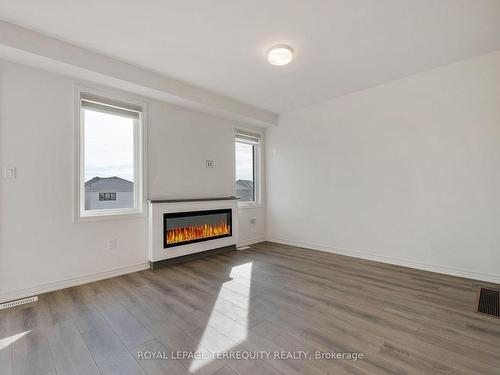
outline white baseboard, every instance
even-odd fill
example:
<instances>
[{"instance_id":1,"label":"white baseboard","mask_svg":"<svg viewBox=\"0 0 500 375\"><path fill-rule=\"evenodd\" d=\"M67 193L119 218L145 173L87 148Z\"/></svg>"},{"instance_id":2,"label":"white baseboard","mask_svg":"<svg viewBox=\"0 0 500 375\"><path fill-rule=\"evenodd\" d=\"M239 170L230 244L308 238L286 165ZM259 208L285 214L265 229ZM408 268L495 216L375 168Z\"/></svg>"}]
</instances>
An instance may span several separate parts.
<instances>
[{"instance_id":1,"label":"white baseboard","mask_svg":"<svg viewBox=\"0 0 500 375\"><path fill-rule=\"evenodd\" d=\"M149 268L149 263L147 262L137 264L118 268L89 275L82 276L59 281L49 283L38 286L0 294L0 303L6 302L18 299L36 295L53 291L79 285L92 282L114 277L147 269Z\"/></svg>"},{"instance_id":2,"label":"white baseboard","mask_svg":"<svg viewBox=\"0 0 500 375\"><path fill-rule=\"evenodd\" d=\"M262 242L266 240L264 236L260 236L258 237L252 238L238 241L237 246L237 247L248 246L257 243Z\"/></svg>"},{"instance_id":3,"label":"white baseboard","mask_svg":"<svg viewBox=\"0 0 500 375\"><path fill-rule=\"evenodd\" d=\"M267 238L266 241L300 247L333 253L358 258L396 265L427 271L465 278L493 283L500 284L500 275L487 274L474 271L459 269L441 265L429 264L398 258L391 257L387 256L375 255L364 252L347 249L336 248L334 247L303 242L286 240L278 238Z\"/></svg>"}]
</instances>

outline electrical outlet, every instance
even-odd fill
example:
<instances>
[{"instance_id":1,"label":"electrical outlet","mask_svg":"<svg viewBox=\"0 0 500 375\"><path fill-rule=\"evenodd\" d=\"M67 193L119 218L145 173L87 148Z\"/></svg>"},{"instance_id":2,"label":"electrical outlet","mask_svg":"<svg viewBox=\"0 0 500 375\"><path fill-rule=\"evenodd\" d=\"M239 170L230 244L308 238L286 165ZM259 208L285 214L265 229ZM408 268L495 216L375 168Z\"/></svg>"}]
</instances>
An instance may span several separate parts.
<instances>
[{"instance_id":1,"label":"electrical outlet","mask_svg":"<svg viewBox=\"0 0 500 375\"><path fill-rule=\"evenodd\" d=\"M251 218L249 221L250 226L253 227L256 225L256 220L255 218Z\"/></svg>"},{"instance_id":2,"label":"electrical outlet","mask_svg":"<svg viewBox=\"0 0 500 375\"><path fill-rule=\"evenodd\" d=\"M115 239L109 239L107 243L107 248L108 250L112 250L116 249L117 245L117 240Z\"/></svg>"},{"instance_id":3,"label":"electrical outlet","mask_svg":"<svg viewBox=\"0 0 500 375\"><path fill-rule=\"evenodd\" d=\"M214 160L206 160L206 168L213 168L215 167L215 163Z\"/></svg>"},{"instance_id":4,"label":"electrical outlet","mask_svg":"<svg viewBox=\"0 0 500 375\"><path fill-rule=\"evenodd\" d=\"M5 167L4 170L4 178L9 179L15 179L17 175L16 167Z\"/></svg>"}]
</instances>

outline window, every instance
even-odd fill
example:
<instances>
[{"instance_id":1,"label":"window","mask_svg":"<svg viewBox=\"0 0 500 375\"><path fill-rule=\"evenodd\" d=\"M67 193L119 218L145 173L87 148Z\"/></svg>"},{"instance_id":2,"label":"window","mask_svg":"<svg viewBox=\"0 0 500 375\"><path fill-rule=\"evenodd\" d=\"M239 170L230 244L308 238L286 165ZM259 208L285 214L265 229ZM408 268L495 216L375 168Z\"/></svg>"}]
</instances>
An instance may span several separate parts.
<instances>
[{"instance_id":1,"label":"window","mask_svg":"<svg viewBox=\"0 0 500 375\"><path fill-rule=\"evenodd\" d=\"M260 148L260 137L258 134L254 134L241 130L237 130L235 136L235 150L236 172L236 194L240 199L240 204L245 205L249 205L258 203L260 198L259 193L259 172Z\"/></svg>"},{"instance_id":2,"label":"window","mask_svg":"<svg viewBox=\"0 0 500 375\"><path fill-rule=\"evenodd\" d=\"M115 201L116 199L116 192L112 193L99 193L99 201Z\"/></svg>"},{"instance_id":3,"label":"window","mask_svg":"<svg viewBox=\"0 0 500 375\"><path fill-rule=\"evenodd\" d=\"M83 92L79 92L78 150L77 160L78 177L77 206L78 218L127 214L137 214L142 212L143 200L142 196L143 188L143 159L142 122L143 112L141 106L127 103Z\"/></svg>"}]
</instances>

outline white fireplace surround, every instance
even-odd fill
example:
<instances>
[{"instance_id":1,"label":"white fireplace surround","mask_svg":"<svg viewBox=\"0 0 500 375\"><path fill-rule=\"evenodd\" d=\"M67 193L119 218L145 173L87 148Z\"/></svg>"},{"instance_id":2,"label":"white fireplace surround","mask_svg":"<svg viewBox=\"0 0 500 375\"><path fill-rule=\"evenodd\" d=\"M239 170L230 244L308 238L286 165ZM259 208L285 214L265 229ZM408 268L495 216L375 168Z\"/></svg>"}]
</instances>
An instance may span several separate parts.
<instances>
[{"instance_id":1,"label":"white fireplace surround","mask_svg":"<svg viewBox=\"0 0 500 375\"><path fill-rule=\"evenodd\" d=\"M238 238L238 212L237 199L229 199L220 200L222 199L206 200L160 201L149 201L148 234L148 261L154 262L205 251L232 245L236 245ZM231 225L232 231L232 235L228 237L187 244L169 248L164 248L164 214L169 213L211 210L217 209L232 209L232 221Z\"/></svg>"}]
</instances>

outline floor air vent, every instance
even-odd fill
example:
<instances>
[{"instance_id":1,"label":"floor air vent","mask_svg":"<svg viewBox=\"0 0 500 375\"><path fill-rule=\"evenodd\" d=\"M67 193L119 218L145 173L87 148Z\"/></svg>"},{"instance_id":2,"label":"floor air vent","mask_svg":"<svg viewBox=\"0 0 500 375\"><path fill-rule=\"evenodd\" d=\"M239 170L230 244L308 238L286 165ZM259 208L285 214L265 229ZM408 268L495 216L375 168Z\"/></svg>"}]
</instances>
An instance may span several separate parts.
<instances>
[{"instance_id":1,"label":"floor air vent","mask_svg":"<svg viewBox=\"0 0 500 375\"><path fill-rule=\"evenodd\" d=\"M38 301L38 296L34 296L32 297L26 298L18 300L8 302L0 304L0 310L9 308Z\"/></svg>"},{"instance_id":2,"label":"floor air vent","mask_svg":"<svg viewBox=\"0 0 500 375\"><path fill-rule=\"evenodd\" d=\"M480 313L498 317L500 317L499 306L499 291L485 288L481 288L480 293L478 307L478 312Z\"/></svg>"}]
</instances>

